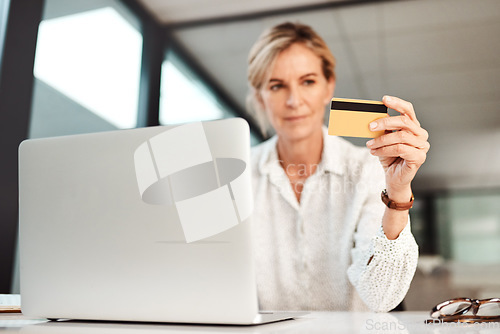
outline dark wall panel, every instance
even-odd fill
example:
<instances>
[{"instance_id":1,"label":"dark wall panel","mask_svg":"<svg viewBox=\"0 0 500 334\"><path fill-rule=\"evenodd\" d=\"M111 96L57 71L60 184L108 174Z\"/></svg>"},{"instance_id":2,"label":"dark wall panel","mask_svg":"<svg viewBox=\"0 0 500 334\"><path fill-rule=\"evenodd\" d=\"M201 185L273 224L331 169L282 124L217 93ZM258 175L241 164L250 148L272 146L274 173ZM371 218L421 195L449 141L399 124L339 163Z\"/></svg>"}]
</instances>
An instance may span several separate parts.
<instances>
[{"instance_id":1,"label":"dark wall panel","mask_svg":"<svg viewBox=\"0 0 500 334\"><path fill-rule=\"evenodd\" d=\"M0 293L10 293L18 223L18 156L17 151L19 143L27 137L32 96L33 76L33 68L38 26L41 19L44 4L44 0L0 0L0 8L8 9L8 16L6 21L4 17L0 21L1 29L4 33L0 35L1 64L0 71L0 193Z\"/></svg>"}]
</instances>

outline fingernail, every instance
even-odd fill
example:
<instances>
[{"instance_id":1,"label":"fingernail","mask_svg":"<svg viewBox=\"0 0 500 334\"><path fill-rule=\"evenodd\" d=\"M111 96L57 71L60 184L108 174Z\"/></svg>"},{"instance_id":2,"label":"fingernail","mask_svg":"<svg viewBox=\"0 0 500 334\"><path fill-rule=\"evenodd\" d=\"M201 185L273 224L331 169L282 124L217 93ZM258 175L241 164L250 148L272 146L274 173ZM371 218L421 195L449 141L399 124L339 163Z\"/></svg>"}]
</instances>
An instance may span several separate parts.
<instances>
[{"instance_id":1,"label":"fingernail","mask_svg":"<svg viewBox=\"0 0 500 334\"><path fill-rule=\"evenodd\" d=\"M370 125L369 124L371 130L375 130L376 129L378 125L377 122L371 122Z\"/></svg>"},{"instance_id":2,"label":"fingernail","mask_svg":"<svg viewBox=\"0 0 500 334\"><path fill-rule=\"evenodd\" d=\"M370 139L367 143L366 142L367 146L372 146L374 142L373 138L371 141Z\"/></svg>"},{"instance_id":3,"label":"fingernail","mask_svg":"<svg viewBox=\"0 0 500 334\"><path fill-rule=\"evenodd\" d=\"M389 96L385 95L383 98L384 101L387 102L391 102L391 98Z\"/></svg>"}]
</instances>

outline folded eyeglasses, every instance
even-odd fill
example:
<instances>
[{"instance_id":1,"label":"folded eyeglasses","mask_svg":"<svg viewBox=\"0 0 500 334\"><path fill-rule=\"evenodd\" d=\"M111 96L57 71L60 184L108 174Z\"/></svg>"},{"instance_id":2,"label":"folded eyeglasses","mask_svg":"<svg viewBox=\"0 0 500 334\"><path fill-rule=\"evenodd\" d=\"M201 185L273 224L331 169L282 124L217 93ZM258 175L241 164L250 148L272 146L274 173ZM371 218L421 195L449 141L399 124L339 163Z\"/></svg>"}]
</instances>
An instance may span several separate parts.
<instances>
[{"instance_id":1,"label":"folded eyeglasses","mask_svg":"<svg viewBox=\"0 0 500 334\"><path fill-rule=\"evenodd\" d=\"M438 322L462 322L466 323L487 322L500 322L500 298L479 299L461 298L456 298L442 302L434 307L433 308L430 314L433 319L427 320L427 323Z\"/></svg>"}]
</instances>

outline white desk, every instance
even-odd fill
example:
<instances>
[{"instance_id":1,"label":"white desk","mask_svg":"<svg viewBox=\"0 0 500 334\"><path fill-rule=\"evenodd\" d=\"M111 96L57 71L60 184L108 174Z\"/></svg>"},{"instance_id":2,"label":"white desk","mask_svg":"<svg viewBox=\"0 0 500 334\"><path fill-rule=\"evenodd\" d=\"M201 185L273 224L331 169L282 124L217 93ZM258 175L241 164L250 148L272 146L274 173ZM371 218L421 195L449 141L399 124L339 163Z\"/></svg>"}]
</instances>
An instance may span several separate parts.
<instances>
[{"instance_id":1,"label":"white desk","mask_svg":"<svg viewBox=\"0 0 500 334\"><path fill-rule=\"evenodd\" d=\"M0 334L11 333L25 333L42 334L47 333L56 334L60 333L69 334L77 333L82 334L88 334L99 333L107 334L166 333L196 334L203 333L323 333L363 333L367 334L384 333L408 333L412 334L425 333L481 333L500 333L500 323L468 325L460 324L424 324L424 320L428 318L428 312L398 312L381 314L373 313L343 312L314 312L298 319L263 325L247 327L241 326L221 326L160 324L152 323L124 323L82 322L49 322L45 320L27 319L21 315L7 314L0 314Z\"/></svg>"}]
</instances>

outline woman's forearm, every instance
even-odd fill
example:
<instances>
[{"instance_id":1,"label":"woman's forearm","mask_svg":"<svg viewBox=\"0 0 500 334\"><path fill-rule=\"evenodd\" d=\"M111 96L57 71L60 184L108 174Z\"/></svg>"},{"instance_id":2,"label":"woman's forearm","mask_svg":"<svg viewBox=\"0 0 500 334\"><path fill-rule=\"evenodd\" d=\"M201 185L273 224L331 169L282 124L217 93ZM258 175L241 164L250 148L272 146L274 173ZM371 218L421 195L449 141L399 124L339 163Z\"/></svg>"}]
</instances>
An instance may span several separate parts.
<instances>
[{"instance_id":1,"label":"woman's forearm","mask_svg":"<svg viewBox=\"0 0 500 334\"><path fill-rule=\"evenodd\" d=\"M386 236L389 240L393 240L397 238L408 222L408 218L409 210L400 211L392 209L386 208L385 211L382 222L383 229ZM400 203L406 203L410 201L412 195L411 186L409 185L400 189L395 189L388 187L387 190L388 197L393 201Z\"/></svg>"}]
</instances>

